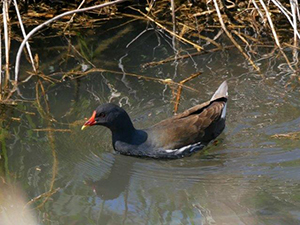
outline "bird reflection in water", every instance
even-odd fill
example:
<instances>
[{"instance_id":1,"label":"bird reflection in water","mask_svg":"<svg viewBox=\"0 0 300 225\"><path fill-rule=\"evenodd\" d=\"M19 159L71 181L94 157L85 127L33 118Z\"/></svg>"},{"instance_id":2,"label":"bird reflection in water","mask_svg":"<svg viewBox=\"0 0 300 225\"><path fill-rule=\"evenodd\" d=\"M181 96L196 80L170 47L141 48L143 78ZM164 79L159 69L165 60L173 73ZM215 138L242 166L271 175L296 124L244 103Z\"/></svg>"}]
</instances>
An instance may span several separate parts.
<instances>
[{"instance_id":1,"label":"bird reflection in water","mask_svg":"<svg viewBox=\"0 0 300 225\"><path fill-rule=\"evenodd\" d=\"M126 160L124 164L124 156L118 155L116 155L112 166L109 172L109 174L106 174L103 178L99 179L101 180L85 179L85 183L89 186L92 187L94 193L103 200L111 200L116 199L128 188L132 172L131 172L135 162L136 162L136 159L132 158L128 159L126 156Z\"/></svg>"}]
</instances>

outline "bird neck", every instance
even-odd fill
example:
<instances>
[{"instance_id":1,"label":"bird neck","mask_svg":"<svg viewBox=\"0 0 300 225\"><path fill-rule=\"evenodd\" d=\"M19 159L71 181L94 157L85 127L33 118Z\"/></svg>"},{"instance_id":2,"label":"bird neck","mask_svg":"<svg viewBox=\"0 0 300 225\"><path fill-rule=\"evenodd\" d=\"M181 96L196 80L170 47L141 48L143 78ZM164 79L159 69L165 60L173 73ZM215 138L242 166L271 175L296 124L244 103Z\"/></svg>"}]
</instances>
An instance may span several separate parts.
<instances>
[{"instance_id":1,"label":"bird neck","mask_svg":"<svg viewBox=\"0 0 300 225\"><path fill-rule=\"evenodd\" d=\"M112 133L113 140L117 140L125 142L128 142L132 137L135 133L136 130L133 125L128 115L122 117L124 118L120 118L114 125L109 127Z\"/></svg>"},{"instance_id":2,"label":"bird neck","mask_svg":"<svg viewBox=\"0 0 300 225\"><path fill-rule=\"evenodd\" d=\"M126 112L119 117L118 118L113 125L109 127L112 133L112 137L113 145L118 141L124 142L128 144L134 145L138 145L142 143L146 140L148 135L145 131L135 129L135 128L130 118Z\"/></svg>"},{"instance_id":3,"label":"bird neck","mask_svg":"<svg viewBox=\"0 0 300 225\"><path fill-rule=\"evenodd\" d=\"M138 145L146 141L148 136L146 132L142 130L138 130L136 129L132 126L131 128L127 128L123 130L111 130L112 132L112 136L113 146L117 140L118 141L124 142L128 144L134 145Z\"/></svg>"}]
</instances>

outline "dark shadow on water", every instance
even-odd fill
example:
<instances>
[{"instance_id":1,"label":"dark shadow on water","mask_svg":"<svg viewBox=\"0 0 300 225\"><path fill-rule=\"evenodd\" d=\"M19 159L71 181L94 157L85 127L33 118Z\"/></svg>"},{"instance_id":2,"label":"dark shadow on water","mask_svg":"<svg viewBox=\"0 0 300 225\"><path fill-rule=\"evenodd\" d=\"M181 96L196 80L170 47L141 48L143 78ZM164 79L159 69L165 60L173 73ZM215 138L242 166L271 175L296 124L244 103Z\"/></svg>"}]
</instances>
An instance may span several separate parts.
<instances>
[{"instance_id":1,"label":"dark shadow on water","mask_svg":"<svg viewBox=\"0 0 300 225\"><path fill-rule=\"evenodd\" d=\"M98 196L103 200L112 200L117 198L128 188L130 180L132 173L132 169L134 165L135 161L135 160L128 159L128 157L121 156L119 155L115 155L114 159L115 159L109 171L102 179L93 181L88 179L85 180L86 184L92 188L94 193ZM120 162L124 160L128 161L127 162L126 164Z\"/></svg>"}]
</instances>

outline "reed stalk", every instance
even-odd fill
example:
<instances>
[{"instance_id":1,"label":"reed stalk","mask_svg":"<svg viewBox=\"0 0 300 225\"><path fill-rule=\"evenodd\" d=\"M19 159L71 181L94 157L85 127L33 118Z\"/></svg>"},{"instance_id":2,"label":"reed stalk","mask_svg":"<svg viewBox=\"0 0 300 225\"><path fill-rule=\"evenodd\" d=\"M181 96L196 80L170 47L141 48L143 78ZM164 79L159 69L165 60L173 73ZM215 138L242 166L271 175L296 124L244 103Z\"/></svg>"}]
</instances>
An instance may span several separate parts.
<instances>
[{"instance_id":1,"label":"reed stalk","mask_svg":"<svg viewBox=\"0 0 300 225\"><path fill-rule=\"evenodd\" d=\"M173 33L176 33L176 24L175 9L175 4L174 0L171 0L171 9L172 19L173 29ZM174 52L175 50L175 54L176 56L178 51L175 49L177 49L176 46L176 36L173 35L172 37L172 41Z\"/></svg>"},{"instance_id":2,"label":"reed stalk","mask_svg":"<svg viewBox=\"0 0 300 225\"><path fill-rule=\"evenodd\" d=\"M0 29L0 100L2 100L2 29Z\"/></svg>"},{"instance_id":3,"label":"reed stalk","mask_svg":"<svg viewBox=\"0 0 300 225\"><path fill-rule=\"evenodd\" d=\"M4 89L8 88L10 78L9 67L9 55L10 47L9 22L8 4L8 0L3 0L3 8L2 12L3 16L4 37L5 45L5 63L6 61L5 68L5 76L4 85Z\"/></svg>"},{"instance_id":4,"label":"reed stalk","mask_svg":"<svg viewBox=\"0 0 300 225\"><path fill-rule=\"evenodd\" d=\"M19 23L22 33L22 34L24 38L26 37L26 33L22 20L18 7L17 2L18 1L14 0L15 10L16 11ZM37 72L36 69L33 58L31 51L30 46L28 42L26 42L26 46L28 53L34 72Z\"/></svg>"},{"instance_id":5,"label":"reed stalk","mask_svg":"<svg viewBox=\"0 0 300 225\"><path fill-rule=\"evenodd\" d=\"M256 71L260 72L260 70L259 68L252 60L243 50L241 47L233 37L229 31L227 29L224 22L220 11L219 6L217 2L217 0L213 0L214 4L219 20L220 23L222 28L225 32L226 34L232 42L242 54L250 63Z\"/></svg>"},{"instance_id":6,"label":"reed stalk","mask_svg":"<svg viewBox=\"0 0 300 225\"><path fill-rule=\"evenodd\" d=\"M297 21L296 9L300 10L299 9L298 1L296 0L290 0L291 8L292 13L283 6L279 1L275 0L271 0L285 16L286 17L293 28L294 31L300 40L300 33L298 31L297 26L297 22L295 22L295 20ZM298 18L300 22L300 18L298 14ZM291 17L292 15L293 19L292 21ZM293 11L294 9L295 13L293 13Z\"/></svg>"},{"instance_id":7,"label":"reed stalk","mask_svg":"<svg viewBox=\"0 0 300 225\"><path fill-rule=\"evenodd\" d=\"M19 48L16 56L15 69L15 85L16 85L18 81L19 69L20 64L20 60L22 53L24 47L26 42L28 41L30 37L42 28L51 23L61 18L71 14L84 12L90 10L98 9L109 6L121 3L126 1L128 0L114 0L116 1L107 2L102 4L84 8L68 11L59 15L56 16L51 19L50 19L39 25L30 31L26 36L22 42Z\"/></svg>"},{"instance_id":8,"label":"reed stalk","mask_svg":"<svg viewBox=\"0 0 300 225\"><path fill-rule=\"evenodd\" d=\"M270 13L268 9L263 0L259 0L259 1L265 12L266 17L271 28L271 30L273 34L273 36L275 40L276 45L281 49L281 47L278 37L277 33L274 26L273 22L271 18Z\"/></svg>"},{"instance_id":9,"label":"reed stalk","mask_svg":"<svg viewBox=\"0 0 300 225\"><path fill-rule=\"evenodd\" d=\"M167 32L173 36L174 36L184 43L190 44L191 45L198 51L205 50L201 46L183 37L182 37L175 33L171 31L167 28L161 24L151 17L141 11L141 10L133 8L134 7L128 7L138 12L146 18L157 25L159 27Z\"/></svg>"},{"instance_id":10,"label":"reed stalk","mask_svg":"<svg viewBox=\"0 0 300 225\"><path fill-rule=\"evenodd\" d=\"M66 28L65 26L64 31L66 31L66 30L73 21L76 14L75 12L67 23ZM85 0L82 0L82 1L78 7L77 10L80 9L85 2Z\"/></svg>"},{"instance_id":11,"label":"reed stalk","mask_svg":"<svg viewBox=\"0 0 300 225\"><path fill-rule=\"evenodd\" d=\"M298 1L296 0L290 0L291 9L292 13L293 21L292 25L294 29L294 46L297 47L297 35L299 38L300 40L300 36L297 29L297 21L296 8L300 6L298 6Z\"/></svg>"}]
</instances>

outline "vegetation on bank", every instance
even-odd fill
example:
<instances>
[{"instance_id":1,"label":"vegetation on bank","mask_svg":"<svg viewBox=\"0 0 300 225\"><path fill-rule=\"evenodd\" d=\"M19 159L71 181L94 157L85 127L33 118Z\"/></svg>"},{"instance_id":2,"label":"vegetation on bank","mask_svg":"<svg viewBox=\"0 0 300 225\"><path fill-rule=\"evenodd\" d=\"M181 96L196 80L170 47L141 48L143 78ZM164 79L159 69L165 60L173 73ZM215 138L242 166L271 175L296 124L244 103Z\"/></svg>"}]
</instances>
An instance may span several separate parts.
<instances>
[{"instance_id":1,"label":"vegetation on bank","mask_svg":"<svg viewBox=\"0 0 300 225\"><path fill-rule=\"evenodd\" d=\"M14 1L3 0L2 5L2 46L1 56L3 60L0 66L2 68L0 99L2 103L8 103L16 89L18 82L26 81L34 74L44 78L48 75L39 70L38 56L31 52L30 45L26 44L25 56L32 65L32 72L20 80L18 76L19 66L19 60L15 61L15 54L10 51L11 42L16 41L20 43L33 28L44 23L56 30L56 35L65 35L72 36L77 35L76 30L89 27L100 27L108 21L123 18L128 18L126 24L137 20L148 22L152 28L166 33L174 39L174 48L178 50L175 56L159 62L150 62L143 66L152 66L180 59L187 56L182 53L175 40L189 45L195 49L194 55L225 49L230 46L236 47L258 73L260 69L255 61L258 60L256 54L259 48L274 47L274 52L278 52L286 61L291 70L295 73L299 72L294 56L299 49L299 27L300 17L298 0L283 1L273 0L266 2L262 0L236 1L217 0L199 1L194 0L184 1L165 0L159 1L127 1L121 0L106 2L104 6L102 1L94 0L88 1L84 0L62 1L57 0L47 1L32 1L28 0L22 1L12 0ZM285 49L293 49L294 55L286 55ZM45 29L46 25L35 31L32 36ZM222 38L225 34L227 42ZM74 9L77 14L71 13ZM16 72L11 71L13 67ZM63 14L65 16L57 16Z\"/></svg>"}]
</instances>

